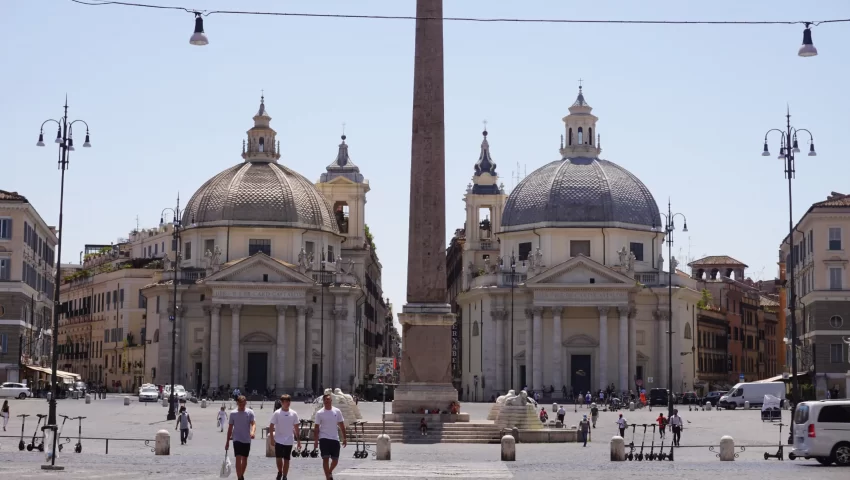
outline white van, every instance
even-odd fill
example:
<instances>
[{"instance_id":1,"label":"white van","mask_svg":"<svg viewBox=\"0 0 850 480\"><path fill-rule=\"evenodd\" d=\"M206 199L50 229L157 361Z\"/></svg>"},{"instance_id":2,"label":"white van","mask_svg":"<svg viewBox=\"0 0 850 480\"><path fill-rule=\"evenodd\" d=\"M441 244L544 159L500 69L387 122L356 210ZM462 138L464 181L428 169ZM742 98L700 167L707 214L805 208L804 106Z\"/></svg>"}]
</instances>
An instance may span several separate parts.
<instances>
[{"instance_id":1,"label":"white van","mask_svg":"<svg viewBox=\"0 0 850 480\"><path fill-rule=\"evenodd\" d=\"M793 449L788 458L792 460L799 457L807 459L813 458L823 465L829 465L833 463L843 466L850 466L850 400L823 400L802 402L795 409Z\"/></svg>"},{"instance_id":2,"label":"white van","mask_svg":"<svg viewBox=\"0 0 850 480\"><path fill-rule=\"evenodd\" d=\"M786 395L786 387L784 382L751 382L749 383L738 383L725 395L721 397L717 404L721 407L728 409L743 408L746 400L753 407L762 406L765 395L772 395L780 399L785 399Z\"/></svg>"}]
</instances>

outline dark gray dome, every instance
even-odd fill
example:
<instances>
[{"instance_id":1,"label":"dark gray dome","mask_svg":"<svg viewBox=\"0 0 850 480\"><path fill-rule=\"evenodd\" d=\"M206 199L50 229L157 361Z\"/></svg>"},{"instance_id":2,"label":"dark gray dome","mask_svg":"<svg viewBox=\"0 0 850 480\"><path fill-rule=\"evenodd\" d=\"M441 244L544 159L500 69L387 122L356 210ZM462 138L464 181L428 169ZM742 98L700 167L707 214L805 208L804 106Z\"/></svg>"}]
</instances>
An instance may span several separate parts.
<instances>
[{"instance_id":1,"label":"dark gray dome","mask_svg":"<svg viewBox=\"0 0 850 480\"><path fill-rule=\"evenodd\" d=\"M659 209L651 193L641 181L627 170L610 161L594 158L577 157L567 158L547 164L530 174L517 185L508 197L502 219L502 226L506 231L537 227L613 227L647 229L660 224Z\"/></svg>"},{"instance_id":2,"label":"dark gray dome","mask_svg":"<svg viewBox=\"0 0 850 480\"><path fill-rule=\"evenodd\" d=\"M210 226L219 225L265 226L316 229L338 233L331 205L308 179L288 168L274 162L245 162L231 167L208 180L190 199L183 213L183 224L187 226L194 224Z\"/></svg>"}]
</instances>

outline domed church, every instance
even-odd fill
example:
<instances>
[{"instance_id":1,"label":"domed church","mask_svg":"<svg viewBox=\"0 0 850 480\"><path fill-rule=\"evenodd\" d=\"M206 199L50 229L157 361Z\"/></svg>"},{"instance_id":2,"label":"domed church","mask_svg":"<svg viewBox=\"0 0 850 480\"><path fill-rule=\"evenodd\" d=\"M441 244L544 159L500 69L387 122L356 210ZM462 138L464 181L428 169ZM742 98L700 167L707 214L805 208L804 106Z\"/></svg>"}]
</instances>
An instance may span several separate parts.
<instances>
[{"instance_id":1,"label":"domed church","mask_svg":"<svg viewBox=\"0 0 850 480\"><path fill-rule=\"evenodd\" d=\"M462 249L463 276L454 307L459 318L460 388L465 400L487 400L510 389L554 390L581 393L614 387L616 391L645 388L667 387L668 278L661 253L665 224L651 191L634 175L616 163L602 158L596 117L580 89L564 121L560 159L545 164L524 178L508 195L500 183L486 130L472 180L465 193L466 221L452 244ZM692 390L695 373L692 351L695 311L699 296L694 283L673 267L673 392Z\"/></svg>"},{"instance_id":2,"label":"domed church","mask_svg":"<svg viewBox=\"0 0 850 480\"><path fill-rule=\"evenodd\" d=\"M344 135L336 157L316 184L281 163L280 145L270 124L271 118L262 99L242 147L243 161L213 176L194 193L182 211L182 228L178 259L169 227L160 229L164 253L166 242L173 244L164 260L164 269L144 291L147 302L147 328L155 337L146 354L148 365L156 365L155 383L170 383L172 326L176 335L175 382L190 388L226 386L260 391L273 386L280 392L318 391L321 387L353 388L369 369L355 327L362 327L360 316L364 307L366 266L370 267L371 292L378 292L381 267L366 237L364 212L369 184L350 157ZM172 322L175 259L180 264L176 276L178 303L176 322ZM381 298L370 312L386 312L386 306Z\"/></svg>"}]
</instances>

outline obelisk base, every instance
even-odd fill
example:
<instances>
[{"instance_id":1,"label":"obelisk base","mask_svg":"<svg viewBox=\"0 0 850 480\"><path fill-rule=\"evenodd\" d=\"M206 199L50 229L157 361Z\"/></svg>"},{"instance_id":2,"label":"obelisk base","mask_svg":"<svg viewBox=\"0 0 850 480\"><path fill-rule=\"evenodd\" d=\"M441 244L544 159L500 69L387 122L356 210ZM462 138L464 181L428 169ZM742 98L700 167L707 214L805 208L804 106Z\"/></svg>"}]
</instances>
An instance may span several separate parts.
<instances>
[{"instance_id":1,"label":"obelisk base","mask_svg":"<svg viewBox=\"0 0 850 480\"><path fill-rule=\"evenodd\" d=\"M449 304L406 304L399 316L399 320L402 325L402 354L400 384L395 390L392 410L394 414L418 413L425 410L449 411L451 402L457 401L457 391L452 384L451 359L451 331L456 319Z\"/></svg>"}]
</instances>

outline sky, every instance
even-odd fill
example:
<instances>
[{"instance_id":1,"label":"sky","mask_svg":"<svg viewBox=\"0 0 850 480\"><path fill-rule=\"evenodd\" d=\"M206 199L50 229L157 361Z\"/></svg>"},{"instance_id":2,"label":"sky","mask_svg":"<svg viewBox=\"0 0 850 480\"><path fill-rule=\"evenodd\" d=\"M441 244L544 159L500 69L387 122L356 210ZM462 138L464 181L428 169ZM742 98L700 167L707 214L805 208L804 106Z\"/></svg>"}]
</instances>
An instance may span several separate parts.
<instances>
[{"instance_id":1,"label":"sky","mask_svg":"<svg viewBox=\"0 0 850 480\"><path fill-rule=\"evenodd\" d=\"M282 147L282 163L315 181L335 156L344 122L352 159L371 183L366 214L384 270L383 290L399 311L405 299L414 32L414 21L211 15L204 20L209 46L190 46L194 17L186 12L110 6L85 6L66 0L1 0L0 9L0 188L25 194L48 224L58 224L60 178L54 149L35 147L40 123L59 116L67 93L71 119L81 118L90 124L93 148L74 151L66 178L63 263L76 263L85 243L112 243L137 226L157 226L162 208L174 206L178 192L184 203L211 176L241 161L241 146L262 90ZM770 137L771 157L760 157L765 131L784 127L786 108L790 106L793 125L814 133L818 157L799 156L794 186L794 222L814 203L834 191L849 193L850 164L846 160L849 101L846 88L850 57L850 23L832 23L812 28L818 57L798 58L802 25L746 26L467 23L446 22L445 42L447 242L466 217L462 198L480 151L482 123L486 119L492 156L508 190L516 184L515 177L557 159L563 121L583 79L585 97L598 117L604 157L626 168L646 184L664 212L667 200L688 219L689 232L676 234L673 252L682 263L706 255L729 255L749 265L748 274L758 280L777 276L777 250L788 229L788 200L777 136ZM445 0L445 16L636 20L814 20L850 18L850 3L843 1L660 1ZM395 15L415 15L415 0L146 0L153 4L205 9Z\"/></svg>"}]
</instances>

